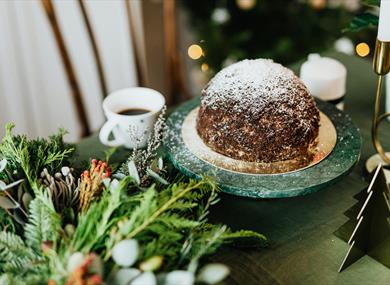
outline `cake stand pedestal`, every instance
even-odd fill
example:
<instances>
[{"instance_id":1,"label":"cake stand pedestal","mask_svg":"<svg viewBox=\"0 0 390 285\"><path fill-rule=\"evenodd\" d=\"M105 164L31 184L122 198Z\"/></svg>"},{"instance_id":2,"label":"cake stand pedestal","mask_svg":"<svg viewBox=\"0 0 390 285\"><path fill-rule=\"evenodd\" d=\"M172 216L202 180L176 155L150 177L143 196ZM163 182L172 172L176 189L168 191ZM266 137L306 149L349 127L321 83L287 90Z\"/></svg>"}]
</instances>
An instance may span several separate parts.
<instances>
[{"instance_id":1,"label":"cake stand pedestal","mask_svg":"<svg viewBox=\"0 0 390 285\"><path fill-rule=\"evenodd\" d=\"M198 107L200 102L198 97L183 104L179 107L170 116L167 121L168 131L164 139L164 144L168 157L176 168L184 174L192 178L199 179L203 176L209 176L214 178L224 192L235 195L256 198L282 198L303 195L315 192L334 183L349 173L360 157L361 143L361 137L358 130L351 121L350 117L332 105L321 101L317 101L318 108L332 120L337 132L337 140L336 145L331 154L326 157L323 161L311 167L299 171L282 174L270 174L272 175L238 173L221 168L200 159L194 154L190 150L183 141L182 132L182 126L184 121L187 116L194 108Z\"/></svg>"}]
</instances>

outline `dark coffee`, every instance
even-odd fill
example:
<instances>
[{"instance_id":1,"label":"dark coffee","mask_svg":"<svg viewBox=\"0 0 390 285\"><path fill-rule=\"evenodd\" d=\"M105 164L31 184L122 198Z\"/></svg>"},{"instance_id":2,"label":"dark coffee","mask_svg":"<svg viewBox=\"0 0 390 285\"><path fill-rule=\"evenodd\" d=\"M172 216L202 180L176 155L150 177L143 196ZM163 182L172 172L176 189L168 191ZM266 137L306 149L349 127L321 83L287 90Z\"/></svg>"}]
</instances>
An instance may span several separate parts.
<instances>
[{"instance_id":1,"label":"dark coffee","mask_svg":"<svg viewBox=\"0 0 390 285\"><path fill-rule=\"evenodd\" d=\"M118 113L118 114L123 115L131 116L132 115L139 115L144 114L150 112L150 110L139 108L130 108L128 109L123 110L119 112Z\"/></svg>"}]
</instances>

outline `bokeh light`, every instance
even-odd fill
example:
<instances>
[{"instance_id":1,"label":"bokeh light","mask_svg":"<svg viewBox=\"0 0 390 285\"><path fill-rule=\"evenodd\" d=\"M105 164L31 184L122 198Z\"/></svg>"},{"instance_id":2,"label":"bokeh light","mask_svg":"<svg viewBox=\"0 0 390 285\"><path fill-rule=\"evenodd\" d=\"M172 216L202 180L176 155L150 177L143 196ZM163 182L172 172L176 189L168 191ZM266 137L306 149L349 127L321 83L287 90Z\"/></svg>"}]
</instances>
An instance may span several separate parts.
<instances>
[{"instance_id":1,"label":"bokeh light","mask_svg":"<svg viewBox=\"0 0 390 285\"><path fill-rule=\"evenodd\" d=\"M243 10L249 10L253 8L256 4L257 1L255 0L236 0L236 3L239 8Z\"/></svg>"},{"instance_id":2,"label":"bokeh light","mask_svg":"<svg viewBox=\"0 0 390 285\"><path fill-rule=\"evenodd\" d=\"M202 72L207 72L209 69L209 65L206 63L202 63L201 68Z\"/></svg>"},{"instance_id":3,"label":"bokeh light","mask_svg":"<svg viewBox=\"0 0 390 285\"><path fill-rule=\"evenodd\" d=\"M199 45L196 44L192 44L188 49L188 55L191 59L196 60L200 58L203 54L203 50L202 49Z\"/></svg>"},{"instance_id":4,"label":"bokeh light","mask_svg":"<svg viewBox=\"0 0 390 285\"><path fill-rule=\"evenodd\" d=\"M364 57L368 55L369 55L370 51L370 48L368 44L364 42L360 43L356 46L356 52L360 57Z\"/></svg>"}]
</instances>

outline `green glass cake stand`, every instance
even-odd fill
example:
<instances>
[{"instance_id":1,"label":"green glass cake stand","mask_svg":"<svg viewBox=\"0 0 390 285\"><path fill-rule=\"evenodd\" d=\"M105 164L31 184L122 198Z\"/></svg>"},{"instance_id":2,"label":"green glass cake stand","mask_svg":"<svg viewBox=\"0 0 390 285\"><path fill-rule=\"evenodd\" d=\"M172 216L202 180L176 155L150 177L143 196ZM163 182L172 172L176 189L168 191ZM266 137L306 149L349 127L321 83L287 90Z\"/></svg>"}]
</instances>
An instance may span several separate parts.
<instances>
[{"instance_id":1,"label":"green glass cake stand","mask_svg":"<svg viewBox=\"0 0 390 285\"><path fill-rule=\"evenodd\" d=\"M198 97L183 104L174 111L169 117L167 121L168 131L164 139L164 145L169 159L178 170L184 174L192 178L199 179L203 176L209 176L214 178L224 192L235 195L256 198L282 198L303 195L315 192L335 182L348 174L360 157L361 143L361 137L359 131L352 122L350 117L330 104L322 101L317 101L318 108L332 121L337 133L337 141L333 150L327 157L317 164L307 168L294 172L279 174L252 174L236 172L218 167L197 157L187 146L182 137L182 126L184 121L187 116L194 108L198 107L200 102Z\"/></svg>"}]
</instances>

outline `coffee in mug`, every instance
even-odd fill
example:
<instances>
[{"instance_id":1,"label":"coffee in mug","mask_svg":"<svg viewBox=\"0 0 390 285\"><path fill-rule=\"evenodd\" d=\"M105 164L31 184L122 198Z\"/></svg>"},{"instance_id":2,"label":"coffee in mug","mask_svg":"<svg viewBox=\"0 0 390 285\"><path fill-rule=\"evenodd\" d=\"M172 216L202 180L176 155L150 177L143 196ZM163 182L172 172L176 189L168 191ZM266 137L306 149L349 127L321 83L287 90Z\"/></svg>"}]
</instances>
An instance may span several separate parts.
<instances>
[{"instance_id":1,"label":"coffee in mug","mask_svg":"<svg viewBox=\"0 0 390 285\"><path fill-rule=\"evenodd\" d=\"M128 148L133 148L137 147L141 148L146 146L148 138L152 132L158 116L165 104L165 100L162 94L155 90L142 87L134 87L116 91L107 96L103 102L103 108L107 121L100 130L99 137L100 141L105 145L113 147L124 146ZM112 134L112 140L110 137Z\"/></svg>"}]
</instances>

